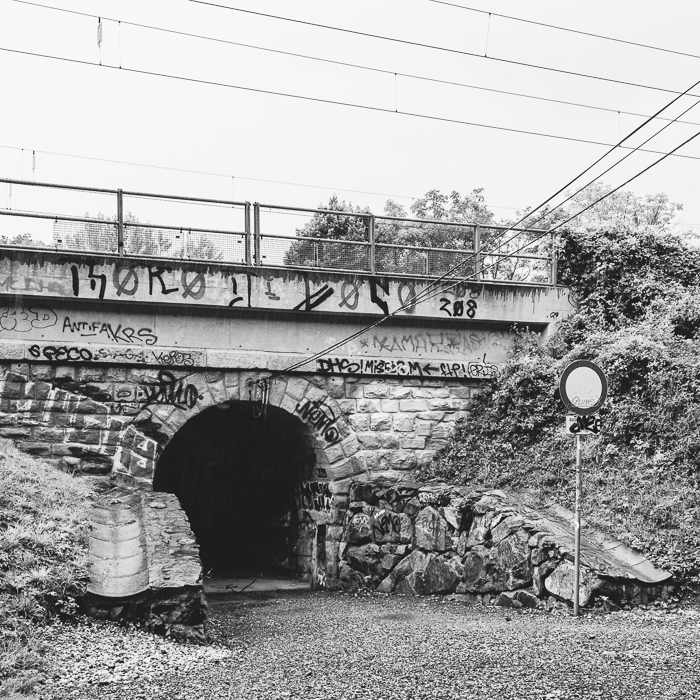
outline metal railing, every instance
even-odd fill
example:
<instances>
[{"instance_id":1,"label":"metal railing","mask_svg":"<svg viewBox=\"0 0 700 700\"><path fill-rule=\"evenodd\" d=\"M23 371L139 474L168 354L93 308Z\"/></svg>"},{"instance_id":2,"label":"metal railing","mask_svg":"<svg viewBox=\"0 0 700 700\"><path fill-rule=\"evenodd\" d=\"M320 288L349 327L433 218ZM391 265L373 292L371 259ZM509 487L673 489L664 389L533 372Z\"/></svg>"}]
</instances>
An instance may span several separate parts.
<instances>
[{"instance_id":1,"label":"metal railing","mask_svg":"<svg viewBox=\"0 0 700 700\"><path fill-rule=\"evenodd\" d=\"M412 277L437 277L448 274L460 279L556 284L556 240L553 234L542 237L542 229L512 229L502 226L393 217L354 212L304 208L218 199L211 199L61 185L0 178L7 187L4 198L0 192L0 244L39 249L78 251L128 257L133 256L240 264L255 267L285 267ZM519 249L533 241L524 253ZM97 214L82 213L96 208Z\"/></svg>"}]
</instances>

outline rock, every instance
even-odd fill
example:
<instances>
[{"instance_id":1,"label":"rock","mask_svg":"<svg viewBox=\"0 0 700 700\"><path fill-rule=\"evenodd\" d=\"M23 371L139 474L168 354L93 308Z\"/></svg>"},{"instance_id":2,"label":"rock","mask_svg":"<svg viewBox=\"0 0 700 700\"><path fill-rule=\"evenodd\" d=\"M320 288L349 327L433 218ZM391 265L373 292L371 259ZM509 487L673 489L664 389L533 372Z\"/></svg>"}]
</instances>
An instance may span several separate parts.
<instances>
[{"instance_id":1,"label":"rock","mask_svg":"<svg viewBox=\"0 0 700 700\"><path fill-rule=\"evenodd\" d=\"M513 595L514 600L518 601L524 608L530 608L535 609L541 607L541 601L532 593L528 591L524 590L517 590Z\"/></svg>"},{"instance_id":2,"label":"rock","mask_svg":"<svg viewBox=\"0 0 700 700\"><path fill-rule=\"evenodd\" d=\"M514 602L513 595L503 592L496 597L495 604L496 606L505 607L513 607Z\"/></svg>"},{"instance_id":3,"label":"rock","mask_svg":"<svg viewBox=\"0 0 700 700\"><path fill-rule=\"evenodd\" d=\"M499 524L494 527L491 527L491 538L494 543L498 543L502 540L519 530L524 523L523 519L517 516L508 516L502 520Z\"/></svg>"},{"instance_id":4,"label":"rock","mask_svg":"<svg viewBox=\"0 0 700 700\"><path fill-rule=\"evenodd\" d=\"M487 565L489 561L489 554L485 547L481 546L476 546L469 551L465 556L463 560L464 572L464 592L472 592L479 593L494 590L487 569Z\"/></svg>"},{"instance_id":5,"label":"rock","mask_svg":"<svg viewBox=\"0 0 700 700\"><path fill-rule=\"evenodd\" d=\"M464 556L467 550L467 543L468 533L463 531L460 535L455 549L457 553L460 557Z\"/></svg>"},{"instance_id":6,"label":"rock","mask_svg":"<svg viewBox=\"0 0 700 700\"><path fill-rule=\"evenodd\" d=\"M347 533L348 541L352 544L356 544L368 541L372 534L372 519L369 515L362 513L356 513L352 518L348 526Z\"/></svg>"},{"instance_id":7,"label":"rock","mask_svg":"<svg viewBox=\"0 0 700 700\"><path fill-rule=\"evenodd\" d=\"M382 570L386 571L390 571L400 560L401 562L402 557L394 554L385 554L382 558L380 563Z\"/></svg>"},{"instance_id":8,"label":"rock","mask_svg":"<svg viewBox=\"0 0 700 700\"><path fill-rule=\"evenodd\" d=\"M546 590L556 597L564 600L573 602L574 594L574 576L575 570L574 565L567 561L560 563L554 571L545 579L544 583ZM603 585L603 581L593 574L587 569L582 567L579 585L579 605L584 606L589 603L594 592Z\"/></svg>"},{"instance_id":9,"label":"rock","mask_svg":"<svg viewBox=\"0 0 700 700\"><path fill-rule=\"evenodd\" d=\"M416 516L421 511L422 507L418 498L417 497L413 497L404 504L403 508L403 512L407 515L412 518Z\"/></svg>"},{"instance_id":10,"label":"rock","mask_svg":"<svg viewBox=\"0 0 700 700\"><path fill-rule=\"evenodd\" d=\"M620 606L613 602L612 600L605 596L601 596L602 603L601 608L605 613L609 613L616 612L620 611Z\"/></svg>"},{"instance_id":11,"label":"rock","mask_svg":"<svg viewBox=\"0 0 700 700\"><path fill-rule=\"evenodd\" d=\"M532 583L532 575L528 559L530 551L527 542L529 538L528 534L521 530L504 539L495 547L490 550L490 558L494 568L494 578L497 585L495 590L512 590L528 586Z\"/></svg>"},{"instance_id":12,"label":"rock","mask_svg":"<svg viewBox=\"0 0 700 700\"><path fill-rule=\"evenodd\" d=\"M347 562L341 562L339 569L339 579L344 585L354 589L355 588L359 588L364 586L364 578L359 572L354 570Z\"/></svg>"},{"instance_id":13,"label":"rock","mask_svg":"<svg viewBox=\"0 0 700 700\"><path fill-rule=\"evenodd\" d=\"M455 572L441 556L435 555L431 555L422 577L424 594L429 594L448 593L454 591L457 585L459 579Z\"/></svg>"},{"instance_id":14,"label":"rock","mask_svg":"<svg viewBox=\"0 0 700 700\"><path fill-rule=\"evenodd\" d=\"M395 590L398 593L409 595L423 595L423 585L421 575L415 572L412 572L398 584Z\"/></svg>"},{"instance_id":15,"label":"rock","mask_svg":"<svg viewBox=\"0 0 700 700\"><path fill-rule=\"evenodd\" d=\"M544 582L547 576L556 568L558 561L556 560L549 560L539 565L533 567L533 588L537 596L544 596L546 592Z\"/></svg>"},{"instance_id":16,"label":"rock","mask_svg":"<svg viewBox=\"0 0 700 700\"><path fill-rule=\"evenodd\" d=\"M376 542L410 543L413 538L413 525L409 516L404 513L397 513L383 509L375 512L371 525L372 539Z\"/></svg>"},{"instance_id":17,"label":"rock","mask_svg":"<svg viewBox=\"0 0 700 700\"><path fill-rule=\"evenodd\" d=\"M490 532L491 522L493 518L493 512L488 512L481 515L477 515L474 519L465 544L467 549L482 544L491 538Z\"/></svg>"},{"instance_id":18,"label":"rock","mask_svg":"<svg viewBox=\"0 0 700 700\"><path fill-rule=\"evenodd\" d=\"M443 551L447 550L449 541L447 523L433 506L427 506L421 510L416 518L415 525L415 542L416 546L429 551Z\"/></svg>"},{"instance_id":19,"label":"rock","mask_svg":"<svg viewBox=\"0 0 700 700\"><path fill-rule=\"evenodd\" d=\"M445 519L455 530L459 530L461 525L461 514L454 507L448 506L442 509L443 515Z\"/></svg>"},{"instance_id":20,"label":"rock","mask_svg":"<svg viewBox=\"0 0 700 700\"><path fill-rule=\"evenodd\" d=\"M370 543L360 546L352 546L347 549L345 556L348 564L354 569L369 575L379 575L381 572L381 555L379 546L374 543Z\"/></svg>"}]
</instances>

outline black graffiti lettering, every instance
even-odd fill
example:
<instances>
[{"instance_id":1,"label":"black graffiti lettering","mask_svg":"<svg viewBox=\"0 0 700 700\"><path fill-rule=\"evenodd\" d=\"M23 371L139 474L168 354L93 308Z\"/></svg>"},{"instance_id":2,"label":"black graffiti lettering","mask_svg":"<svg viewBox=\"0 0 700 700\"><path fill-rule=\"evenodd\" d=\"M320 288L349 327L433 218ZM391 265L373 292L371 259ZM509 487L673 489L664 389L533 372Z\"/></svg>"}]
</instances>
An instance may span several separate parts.
<instances>
[{"instance_id":1,"label":"black graffiti lettering","mask_svg":"<svg viewBox=\"0 0 700 700\"><path fill-rule=\"evenodd\" d=\"M235 305L238 302L243 300L243 297L237 296L238 294L237 282L234 276L231 279L232 285L232 289L234 297L229 303L228 306L231 307ZM250 298L249 300L249 307L250 305ZM250 284L249 287L250 290Z\"/></svg>"},{"instance_id":2,"label":"black graffiti lettering","mask_svg":"<svg viewBox=\"0 0 700 700\"><path fill-rule=\"evenodd\" d=\"M357 283L353 281L345 280L341 288L341 300L338 307L346 307L352 310L357 308L359 300L359 287Z\"/></svg>"},{"instance_id":3,"label":"black graffiti lettering","mask_svg":"<svg viewBox=\"0 0 700 700\"><path fill-rule=\"evenodd\" d=\"M71 270L72 286L73 293L75 297L79 297L79 279L78 268L76 265L72 265L70 269Z\"/></svg>"},{"instance_id":4,"label":"black graffiti lettering","mask_svg":"<svg viewBox=\"0 0 700 700\"><path fill-rule=\"evenodd\" d=\"M159 364L174 366L194 366L195 362L195 358L191 353L173 350L166 352L159 352L153 351L153 355L156 362Z\"/></svg>"},{"instance_id":5,"label":"black graffiti lettering","mask_svg":"<svg viewBox=\"0 0 700 700\"><path fill-rule=\"evenodd\" d=\"M94 291L97 287L97 279L100 285L98 296L99 299L104 299L105 291L106 290L107 278L105 274L95 274L94 269L94 264L90 264L88 273L88 277L90 280L90 288Z\"/></svg>"},{"instance_id":6,"label":"black graffiti lettering","mask_svg":"<svg viewBox=\"0 0 700 700\"><path fill-rule=\"evenodd\" d=\"M153 283L156 278L159 281L161 286L161 294L166 295L179 291L179 288L174 287L172 288L168 288L165 281L162 276L165 272L172 272L172 268L165 266L155 265L155 272L151 265L147 266L149 277L149 295L153 296Z\"/></svg>"},{"instance_id":7,"label":"black graffiti lettering","mask_svg":"<svg viewBox=\"0 0 700 700\"><path fill-rule=\"evenodd\" d=\"M388 511L384 511L372 519L372 537L376 540L382 540L388 537L392 538L399 537L401 530L401 520L399 515Z\"/></svg>"},{"instance_id":8,"label":"black graffiti lettering","mask_svg":"<svg viewBox=\"0 0 700 700\"><path fill-rule=\"evenodd\" d=\"M188 271L182 270L181 281L183 288L183 298L191 297L194 299L198 300L202 298L206 290L206 281L203 273L196 273L196 275L192 282L188 282ZM199 287L195 290L195 286Z\"/></svg>"},{"instance_id":9,"label":"black graffiti lettering","mask_svg":"<svg viewBox=\"0 0 700 700\"><path fill-rule=\"evenodd\" d=\"M312 401L307 399L303 404L298 403L294 411L330 444L337 443L340 439L340 434L336 424L338 419L335 415L330 407L324 404L323 400L317 399Z\"/></svg>"},{"instance_id":10,"label":"black graffiti lettering","mask_svg":"<svg viewBox=\"0 0 700 700\"><path fill-rule=\"evenodd\" d=\"M369 280L370 288L370 300L378 306L382 310L385 315L389 315L388 302L377 294L377 288L381 289L386 295L389 295L389 282L380 278L371 277Z\"/></svg>"},{"instance_id":11,"label":"black graffiti lettering","mask_svg":"<svg viewBox=\"0 0 700 700\"><path fill-rule=\"evenodd\" d=\"M297 485L296 492L297 505L301 509L330 512L332 506L333 496L327 482L306 482L301 482Z\"/></svg>"},{"instance_id":12,"label":"black graffiti lettering","mask_svg":"<svg viewBox=\"0 0 700 700\"><path fill-rule=\"evenodd\" d=\"M442 302L442 305L439 310L444 311L448 316L452 316L452 314L449 308L451 301L447 298L444 297L440 298L440 302Z\"/></svg>"},{"instance_id":13,"label":"black graffiti lettering","mask_svg":"<svg viewBox=\"0 0 700 700\"><path fill-rule=\"evenodd\" d=\"M592 415L577 415L575 423L569 428L569 433L576 434L585 431L595 434L599 434L601 423L599 415L594 414Z\"/></svg>"},{"instance_id":14,"label":"black graffiti lettering","mask_svg":"<svg viewBox=\"0 0 700 700\"><path fill-rule=\"evenodd\" d=\"M467 309L466 313L467 317L471 319L475 317L477 309L477 302L471 298L467 303Z\"/></svg>"},{"instance_id":15,"label":"black graffiti lettering","mask_svg":"<svg viewBox=\"0 0 700 700\"><path fill-rule=\"evenodd\" d=\"M121 265L116 265L113 274L113 284L115 288L117 296L125 295L129 296L133 296L139 288L139 279L136 270L130 267ZM127 273L122 277L123 271ZM130 287L127 286L131 283Z\"/></svg>"},{"instance_id":16,"label":"black graffiti lettering","mask_svg":"<svg viewBox=\"0 0 700 700\"><path fill-rule=\"evenodd\" d=\"M398 294L399 300L406 314L411 314L415 313L416 303L416 299L415 282L411 281L402 280L399 285L398 290Z\"/></svg>"},{"instance_id":17,"label":"black graffiti lettering","mask_svg":"<svg viewBox=\"0 0 700 700\"><path fill-rule=\"evenodd\" d=\"M86 362L90 362L94 359L92 353L89 349L71 346L45 346L42 348L38 345L31 345L28 349L31 356L35 358L43 357L51 362L59 362L63 361L72 362L76 362L81 361Z\"/></svg>"},{"instance_id":18,"label":"black graffiti lettering","mask_svg":"<svg viewBox=\"0 0 700 700\"><path fill-rule=\"evenodd\" d=\"M277 301L281 298L273 292L271 286L272 282L274 281L274 277L266 277L265 280L266 280L267 290L265 294L269 299Z\"/></svg>"},{"instance_id":19,"label":"black graffiti lettering","mask_svg":"<svg viewBox=\"0 0 700 700\"><path fill-rule=\"evenodd\" d=\"M306 298L292 309L295 310L300 310L309 311L315 308L321 304L334 294L334 289L327 284L325 284L318 290L312 294L310 291L308 277L305 277L305 288Z\"/></svg>"},{"instance_id":20,"label":"black graffiti lettering","mask_svg":"<svg viewBox=\"0 0 700 700\"><path fill-rule=\"evenodd\" d=\"M141 388L146 397L146 405L163 404L189 408L193 408L199 399L203 398L199 393L197 387L191 384L186 384L184 379L178 380L173 374L166 370L159 370L156 384L144 384Z\"/></svg>"}]
</instances>

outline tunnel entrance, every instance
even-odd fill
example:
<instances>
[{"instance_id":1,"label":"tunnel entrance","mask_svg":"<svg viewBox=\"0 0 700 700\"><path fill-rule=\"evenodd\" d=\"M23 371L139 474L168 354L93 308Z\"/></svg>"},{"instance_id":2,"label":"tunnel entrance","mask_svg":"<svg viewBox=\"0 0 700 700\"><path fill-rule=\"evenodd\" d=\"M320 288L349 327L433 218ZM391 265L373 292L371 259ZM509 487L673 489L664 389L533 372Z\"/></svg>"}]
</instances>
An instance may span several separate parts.
<instances>
[{"instance_id":1,"label":"tunnel entrance","mask_svg":"<svg viewBox=\"0 0 700 700\"><path fill-rule=\"evenodd\" d=\"M298 571L297 550L299 527L295 490L298 483L310 479L315 460L311 439L305 432L305 426L299 419L274 406L267 406L264 414L258 405L250 402L234 402L207 409L190 419L170 440L158 462L154 477L154 490L175 493L187 515L199 546L204 571L213 576L252 575Z\"/></svg>"}]
</instances>

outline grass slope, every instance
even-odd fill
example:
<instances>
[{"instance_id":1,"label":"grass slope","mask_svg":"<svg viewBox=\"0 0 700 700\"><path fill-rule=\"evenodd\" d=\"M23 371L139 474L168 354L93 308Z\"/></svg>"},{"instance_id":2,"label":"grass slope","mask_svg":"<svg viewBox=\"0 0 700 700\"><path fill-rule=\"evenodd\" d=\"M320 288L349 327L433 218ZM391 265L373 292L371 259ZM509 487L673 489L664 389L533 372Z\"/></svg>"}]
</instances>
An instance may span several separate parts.
<instances>
[{"instance_id":1,"label":"grass slope","mask_svg":"<svg viewBox=\"0 0 700 700\"><path fill-rule=\"evenodd\" d=\"M27 692L40 680L44 647L42 640L42 626L56 614L71 615L76 611L75 599L84 592L86 577L89 497L90 489L87 483L38 462L19 451L10 441L0 439L0 697L6 698Z\"/></svg>"}]
</instances>

